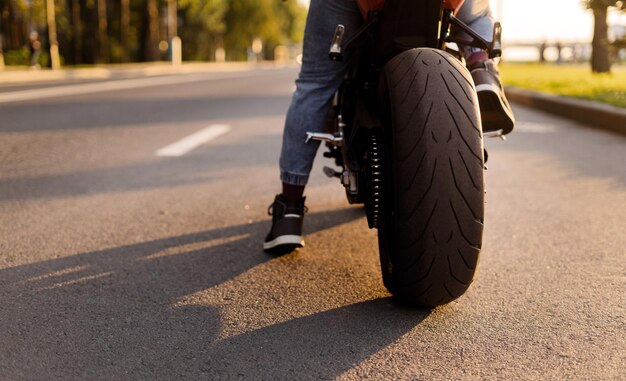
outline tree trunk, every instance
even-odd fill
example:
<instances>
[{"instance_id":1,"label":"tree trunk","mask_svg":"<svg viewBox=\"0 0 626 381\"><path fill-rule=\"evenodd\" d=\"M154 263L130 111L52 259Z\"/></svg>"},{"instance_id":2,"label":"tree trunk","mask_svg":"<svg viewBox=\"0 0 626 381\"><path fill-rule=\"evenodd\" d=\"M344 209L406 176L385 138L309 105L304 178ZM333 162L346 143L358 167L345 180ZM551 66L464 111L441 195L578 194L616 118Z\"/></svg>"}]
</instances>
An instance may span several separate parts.
<instances>
[{"instance_id":1,"label":"tree trunk","mask_svg":"<svg viewBox=\"0 0 626 381\"><path fill-rule=\"evenodd\" d=\"M596 73L606 73L610 72L611 65L609 55L608 29L607 16L608 11L606 7L601 9L593 9L594 19L594 34L592 42L592 71Z\"/></svg>"},{"instance_id":2,"label":"tree trunk","mask_svg":"<svg viewBox=\"0 0 626 381\"><path fill-rule=\"evenodd\" d=\"M146 57L148 61L154 61L158 60L159 56L158 46L159 32L158 7L157 0L148 0L147 8L148 14L148 33L146 47Z\"/></svg>"},{"instance_id":3,"label":"tree trunk","mask_svg":"<svg viewBox=\"0 0 626 381\"><path fill-rule=\"evenodd\" d=\"M83 26L81 14L81 8L79 0L72 0L72 22L73 36L74 64L79 64L83 63Z\"/></svg>"},{"instance_id":4,"label":"tree trunk","mask_svg":"<svg viewBox=\"0 0 626 381\"><path fill-rule=\"evenodd\" d=\"M48 36L49 40L50 50L51 65L53 70L60 69L60 63L59 50L57 38L56 26L55 7L54 0L47 0L46 5L46 9L48 29Z\"/></svg>"},{"instance_id":5,"label":"tree trunk","mask_svg":"<svg viewBox=\"0 0 626 381\"><path fill-rule=\"evenodd\" d=\"M3 35L4 34L0 33L0 71L3 71L5 68L5 64L3 52Z\"/></svg>"},{"instance_id":6,"label":"tree trunk","mask_svg":"<svg viewBox=\"0 0 626 381\"><path fill-rule=\"evenodd\" d=\"M168 0L168 39L171 44L171 40L178 35L177 30L177 0Z\"/></svg>"},{"instance_id":7,"label":"tree trunk","mask_svg":"<svg viewBox=\"0 0 626 381\"><path fill-rule=\"evenodd\" d=\"M122 62L130 62L130 9L129 0L121 0L121 32L122 54Z\"/></svg>"},{"instance_id":8,"label":"tree trunk","mask_svg":"<svg viewBox=\"0 0 626 381\"><path fill-rule=\"evenodd\" d=\"M106 0L98 0L98 29L99 57L99 61L105 63L110 63L110 50L108 35L108 28L107 15Z\"/></svg>"}]
</instances>

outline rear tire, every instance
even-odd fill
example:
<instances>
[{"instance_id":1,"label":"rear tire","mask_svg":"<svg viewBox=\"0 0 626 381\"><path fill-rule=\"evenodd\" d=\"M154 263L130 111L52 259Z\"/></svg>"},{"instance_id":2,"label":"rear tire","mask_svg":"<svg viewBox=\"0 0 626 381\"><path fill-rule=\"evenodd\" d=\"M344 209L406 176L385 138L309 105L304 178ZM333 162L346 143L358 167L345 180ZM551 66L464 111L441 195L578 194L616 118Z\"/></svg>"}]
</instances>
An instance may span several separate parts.
<instances>
[{"instance_id":1,"label":"rear tire","mask_svg":"<svg viewBox=\"0 0 626 381\"><path fill-rule=\"evenodd\" d=\"M478 103L472 79L467 69L454 57L442 51L426 48L421 48L403 52L389 61L384 68L391 128L386 131L387 144L385 190L379 233L379 242L382 272L385 285L394 296L413 305L432 307L450 302L463 294L468 288L474 277L481 248L484 216L483 142Z\"/></svg>"}]
</instances>

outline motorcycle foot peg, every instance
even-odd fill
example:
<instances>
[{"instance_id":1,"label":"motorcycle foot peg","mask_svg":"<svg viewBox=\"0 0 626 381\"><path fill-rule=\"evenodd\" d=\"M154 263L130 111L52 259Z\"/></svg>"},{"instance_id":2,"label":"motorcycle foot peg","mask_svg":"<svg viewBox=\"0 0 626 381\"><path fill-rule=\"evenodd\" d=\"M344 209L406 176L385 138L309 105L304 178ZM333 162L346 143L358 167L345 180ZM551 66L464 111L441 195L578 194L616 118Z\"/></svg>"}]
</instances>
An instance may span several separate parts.
<instances>
[{"instance_id":1,"label":"motorcycle foot peg","mask_svg":"<svg viewBox=\"0 0 626 381\"><path fill-rule=\"evenodd\" d=\"M332 178L334 177L339 178L341 177L341 172L336 171L333 169L327 166L324 166L323 169L324 174L329 177Z\"/></svg>"},{"instance_id":2,"label":"motorcycle foot peg","mask_svg":"<svg viewBox=\"0 0 626 381\"><path fill-rule=\"evenodd\" d=\"M506 140L506 136L503 134L503 130L501 128L500 130L484 132L483 136L486 138L499 138L502 140Z\"/></svg>"},{"instance_id":3,"label":"motorcycle foot peg","mask_svg":"<svg viewBox=\"0 0 626 381\"><path fill-rule=\"evenodd\" d=\"M343 138L341 134L320 133L306 132L307 136L305 142L305 143L309 143L311 140L315 140L329 143L336 146L342 146Z\"/></svg>"}]
</instances>

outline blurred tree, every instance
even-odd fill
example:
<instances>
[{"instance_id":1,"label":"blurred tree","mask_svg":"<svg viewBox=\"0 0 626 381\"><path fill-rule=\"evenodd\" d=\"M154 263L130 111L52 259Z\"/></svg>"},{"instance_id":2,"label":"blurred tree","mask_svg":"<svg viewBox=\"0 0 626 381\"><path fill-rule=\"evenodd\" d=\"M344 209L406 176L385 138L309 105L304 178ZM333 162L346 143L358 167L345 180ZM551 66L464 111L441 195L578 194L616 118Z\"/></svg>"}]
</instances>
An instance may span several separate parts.
<instances>
[{"instance_id":1,"label":"blurred tree","mask_svg":"<svg viewBox=\"0 0 626 381\"><path fill-rule=\"evenodd\" d=\"M167 0L167 29L168 31L167 36L168 40L170 43L172 39L178 35L178 30L177 26L178 22L177 9L177 0Z\"/></svg>"},{"instance_id":2,"label":"blurred tree","mask_svg":"<svg viewBox=\"0 0 626 381\"><path fill-rule=\"evenodd\" d=\"M594 17L594 33L592 43L592 58L591 63L593 72L600 73L606 73L610 72L611 64L609 48L607 15L609 7L615 7L623 11L626 10L626 2L618 0L584 0L584 3L587 8L592 10Z\"/></svg>"},{"instance_id":3,"label":"blurred tree","mask_svg":"<svg viewBox=\"0 0 626 381\"><path fill-rule=\"evenodd\" d=\"M298 43L302 42L307 14L307 8L298 2L296 1L289 1L285 2L282 2L282 6L278 9L283 10L283 21L286 32L290 41Z\"/></svg>"},{"instance_id":4,"label":"blurred tree","mask_svg":"<svg viewBox=\"0 0 626 381\"><path fill-rule=\"evenodd\" d=\"M183 55L185 60L215 60L216 48L224 48L230 59L245 59L253 40L263 41L263 57L271 60L275 46L301 41L307 9L294 0L284 2L275 0L39 0L0 0L0 35L3 40L4 59L10 64L21 62L28 45L30 31L38 31L44 46L41 56L42 65L50 59L47 52L51 41L48 31L55 28L61 58L64 64L89 64L97 62L122 62L160 60L159 41L175 35L174 24L179 24L178 32L183 41ZM54 3L56 7L47 7L47 2ZM164 16L167 8L169 21ZM48 16L54 16L49 23Z\"/></svg>"},{"instance_id":5,"label":"blurred tree","mask_svg":"<svg viewBox=\"0 0 626 381\"><path fill-rule=\"evenodd\" d=\"M277 25L278 17L273 17L273 0L231 0L229 8L225 17L227 28L225 34L225 41L227 57L231 59L239 60L246 59L248 53L248 49L251 45L254 38L260 38L264 43L269 39L276 40L279 34Z\"/></svg>"},{"instance_id":6,"label":"blurred tree","mask_svg":"<svg viewBox=\"0 0 626 381\"><path fill-rule=\"evenodd\" d=\"M231 0L229 9L225 17L227 28L225 34L225 40L227 55L230 59L240 60L245 58L253 40L258 37L263 43L264 47L263 56L267 59L273 59L273 51L276 46L290 41L297 42L301 41L301 35L306 14L306 9L296 1L290 1L286 2L273 0Z\"/></svg>"},{"instance_id":7,"label":"blurred tree","mask_svg":"<svg viewBox=\"0 0 626 381\"><path fill-rule=\"evenodd\" d=\"M71 31L71 41L72 53L71 57L72 59L71 63L75 64L79 64L83 62L82 54L83 48L83 21L81 15L81 2L78 0L72 0L71 7L71 21L72 19L71 26L72 30Z\"/></svg>"},{"instance_id":8,"label":"blurred tree","mask_svg":"<svg viewBox=\"0 0 626 381\"><path fill-rule=\"evenodd\" d=\"M110 45L108 35L108 24L107 9L106 0L97 0L98 13L98 37L99 57L98 61L102 63L110 63Z\"/></svg>"},{"instance_id":9,"label":"blurred tree","mask_svg":"<svg viewBox=\"0 0 626 381\"><path fill-rule=\"evenodd\" d=\"M57 37L56 22L56 13L55 4L54 0L47 0L46 3L48 35L50 51L51 65L53 70L60 69L60 62L59 49Z\"/></svg>"},{"instance_id":10,"label":"blurred tree","mask_svg":"<svg viewBox=\"0 0 626 381\"><path fill-rule=\"evenodd\" d=\"M121 58L121 62L130 62L130 0L121 0L120 9L120 36L122 48Z\"/></svg>"},{"instance_id":11,"label":"blurred tree","mask_svg":"<svg viewBox=\"0 0 626 381\"><path fill-rule=\"evenodd\" d=\"M183 24L180 32L183 42L183 57L187 60L213 60L215 48L220 40L225 28L224 16L228 8L229 0L179 0L178 4L183 16Z\"/></svg>"},{"instance_id":12,"label":"blurred tree","mask_svg":"<svg viewBox=\"0 0 626 381\"><path fill-rule=\"evenodd\" d=\"M156 61L159 57L158 45L159 41L159 23L158 0L147 0L147 16L146 25L147 33L145 41L145 60L150 61Z\"/></svg>"},{"instance_id":13,"label":"blurred tree","mask_svg":"<svg viewBox=\"0 0 626 381\"><path fill-rule=\"evenodd\" d=\"M46 22L46 4L45 0L0 0L0 10L1 14L0 23L0 33L3 33L5 38L5 49L14 49L26 45L31 31L39 29L41 31L45 30Z\"/></svg>"},{"instance_id":14,"label":"blurred tree","mask_svg":"<svg viewBox=\"0 0 626 381\"><path fill-rule=\"evenodd\" d=\"M302 41L307 12L306 8L296 1L283 1L279 2L273 1L273 20L271 20L278 28L279 33L275 39L269 38L266 41L267 48L265 51L265 58L269 59L273 59L274 50L277 45L286 45L290 43L298 43Z\"/></svg>"},{"instance_id":15,"label":"blurred tree","mask_svg":"<svg viewBox=\"0 0 626 381\"><path fill-rule=\"evenodd\" d=\"M41 27L45 28L47 20L46 5L46 0L34 0L30 1L26 0L19 0L18 3L24 12L28 14L28 18L33 25L37 27Z\"/></svg>"}]
</instances>

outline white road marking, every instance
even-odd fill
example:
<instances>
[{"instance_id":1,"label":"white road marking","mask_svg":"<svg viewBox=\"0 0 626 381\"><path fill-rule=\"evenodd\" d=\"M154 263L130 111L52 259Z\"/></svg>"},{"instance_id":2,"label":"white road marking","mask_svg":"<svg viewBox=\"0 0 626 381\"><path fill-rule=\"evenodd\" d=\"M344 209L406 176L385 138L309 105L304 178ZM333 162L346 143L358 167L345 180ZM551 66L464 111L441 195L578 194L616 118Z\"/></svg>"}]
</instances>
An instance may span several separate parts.
<instances>
[{"instance_id":1,"label":"white road marking","mask_svg":"<svg viewBox=\"0 0 626 381\"><path fill-rule=\"evenodd\" d=\"M211 125L188 136L176 142L159 149L154 153L158 156L173 157L181 156L191 151L199 146L208 142L224 134L228 133L231 129L229 125L215 124L217 125Z\"/></svg>"},{"instance_id":2,"label":"white road marking","mask_svg":"<svg viewBox=\"0 0 626 381\"><path fill-rule=\"evenodd\" d=\"M553 133L557 131L557 127L551 124L543 122L544 123L526 122L517 122L514 131L525 133L535 133L540 134Z\"/></svg>"},{"instance_id":3,"label":"white road marking","mask_svg":"<svg viewBox=\"0 0 626 381\"><path fill-rule=\"evenodd\" d=\"M102 82L71 85L9 92L0 94L0 104L57 97L85 94L112 91L178 84L236 78L254 75L254 73L245 72L230 75L215 77L208 77L202 74L188 75L180 75L110 81Z\"/></svg>"}]
</instances>

